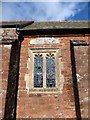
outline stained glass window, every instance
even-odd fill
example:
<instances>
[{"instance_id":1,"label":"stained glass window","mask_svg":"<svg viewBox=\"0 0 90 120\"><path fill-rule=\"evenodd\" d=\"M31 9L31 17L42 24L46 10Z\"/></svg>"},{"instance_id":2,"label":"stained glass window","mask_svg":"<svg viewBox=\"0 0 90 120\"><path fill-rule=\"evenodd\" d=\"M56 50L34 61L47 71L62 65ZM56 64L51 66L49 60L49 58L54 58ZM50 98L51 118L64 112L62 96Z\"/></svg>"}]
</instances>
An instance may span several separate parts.
<instances>
[{"instance_id":1,"label":"stained glass window","mask_svg":"<svg viewBox=\"0 0 90 120\"><path fill-rule=\"evenodd\" d=\"M43 58L41 54L36 54L34 58L34 87L43 87Z\"/></svg>"},{"instance_id":2,"label":"stained glass window","mask_svg":"<svg viewBox=\"0 0 90 120\"><path fill-rule=\"evenodd\" d=\"M46 86L49 87L55 87L55 59L54 55L50 53L51 54L47 54L46 59Z\"/></svg>"}]
</instances>

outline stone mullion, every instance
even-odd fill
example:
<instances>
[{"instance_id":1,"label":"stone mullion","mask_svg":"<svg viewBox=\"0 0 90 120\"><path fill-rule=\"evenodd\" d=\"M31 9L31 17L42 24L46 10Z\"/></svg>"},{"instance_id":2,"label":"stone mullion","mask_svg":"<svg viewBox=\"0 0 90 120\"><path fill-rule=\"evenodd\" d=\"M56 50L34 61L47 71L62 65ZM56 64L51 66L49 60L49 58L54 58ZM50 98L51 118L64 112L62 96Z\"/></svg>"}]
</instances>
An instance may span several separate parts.
<instances>
[{"instance_id":1,"label":"stone mullion","mask_svg":"<svg viewBox=\"0 0 90 120\"><path fill-rule=\"evenodd\" d=\"M58 61L57 54L55 54L55 76L56 88L58 85L58 80L57 82L58 75L58 71L57 73L58 69L57 71L58 66L57 61Z\"/></svg>"},{"instance_id":2,"label":"stone mullion","mask_svg":"<svg viewBox=\"0 0 90 120\"><path fill-rule=\"evenodd\" d=\"M43 88L46 88L46 54L43 54Z\"/></svg>"},{"instance_id":3,"label":"stone mullion","mask_svg":"<svg viewBox=\"0 0 90 120\"><path fill-rule=\"evenodd\" d=\"M31 65L32 63L31 67L32 65L32 72L30 73L33 73L31 76L32 80L31 81L31 85L33 89L34 87L34 54L33 55L32 60Z\"/></svg>"}]
</instances>

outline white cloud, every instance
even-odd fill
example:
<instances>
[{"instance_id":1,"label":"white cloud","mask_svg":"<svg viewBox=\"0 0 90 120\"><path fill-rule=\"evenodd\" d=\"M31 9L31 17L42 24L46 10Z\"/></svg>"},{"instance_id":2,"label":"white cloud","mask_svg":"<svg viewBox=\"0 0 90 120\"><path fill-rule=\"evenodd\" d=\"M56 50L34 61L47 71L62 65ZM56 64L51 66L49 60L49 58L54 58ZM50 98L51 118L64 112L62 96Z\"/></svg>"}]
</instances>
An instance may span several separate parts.
<instances>
[{"instance_id":1,"label":"white cloud","mask_svg":"<svg viewBox=\"0 0 90 120\"><path fill-rule=\"evenodd\" d=\"M71 16L73 16L81 10L82 10L85 5L86 4L84 4L80 6L80 3L76 2L66 2L68 3L62 2L36 2L38 3L34 2L35 3L31 2L25 3L23 2L19 2L21 3L3 3L2 6L3 6L2 9L2 16L3 14L2 19L5 20L27 20L42 21L53 20L51 21L58 20L65 20L69 18Z\"/></svg>"}]
</instances>

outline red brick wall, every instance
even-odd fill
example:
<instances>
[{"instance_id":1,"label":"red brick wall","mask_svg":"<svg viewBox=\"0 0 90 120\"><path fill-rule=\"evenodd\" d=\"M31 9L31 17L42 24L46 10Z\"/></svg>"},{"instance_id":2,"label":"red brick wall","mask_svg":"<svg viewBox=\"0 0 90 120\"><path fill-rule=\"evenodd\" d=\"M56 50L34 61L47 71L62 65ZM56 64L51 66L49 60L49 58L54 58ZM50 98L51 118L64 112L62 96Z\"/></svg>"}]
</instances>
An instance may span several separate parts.
<instances>
[{"instance_id":1,"label":"red brick wall","mask_svg":"<svg viewBox=\"0 0 90 120\"><path fill-rule=\"evenodd\" d=\"M0 118L2 118L4 114L5 106L5 101L7 89L7 81L8 83L7 79L8 81L8 76L9 66L10 56L11 46L9 45L0 45L0 47L2 50L2 57L0 58L1 60L2 67L1 74L1 78L3 79L0 79L2 83L0 86L2 87L2 95L1 93L2 104L1 103L0 105L2 105L1 108L2 106L2 112L0 114Z\"/></svg>"},{"instance_id":2,"label":"red brick wall","mask_svg":"<svg viewBox=\"0 0 90 120\"><path fill-rule=\"evenodd\" d=\"M88 93L89 93L88 89L89 91L88 84L89 86L88 81L88 47L86 46L80 46L76 47L76 45L74 49L75 49L76 66L76 69L78 81L78 86L80 98L80 102L81 112L81 116L85 118L89 117L88 116Z\"/></svg>"},{"instance_id":3,"label":"red brick wall","mask_svg":"<svg viewBox=\"0 0 90 120\"><path fill-rule=\"evenodd\" d=\"M17 113L17 118L21 118L19 117L26 118L30 118L28 117L35 118L44 118L42 117L51 118L75 118L75 106L73 90L72 75L71 66L70 49L70 40L83 40L88 41L88 37L86 36L87 37L80 35L82 36L74 36L54 37L57 38L60 40L60 44L58 45L54 45L55 48L56 48L60 47L61 49L62 63L63 61L64 69L63 68L62 73L64 76L64 83L63 90L62 94L40 94L34 95L32 94L28 95L25 88L25 81L24 76L25 78L25 73L27 73L27 67L26 67L28 56L28 48L31 48L42 47L41 45L30 45L29 43L31 39L37 39L37 37L25 38L23 42L22 43L21 49L20 66L20 71L19 88L18 96ZM49 46L47 45L43 45L43 47L47 47ZM51 49L53 46L53 45L50 45Z\"/></svg>"},{"instance_id":4,"label":"red brick wall","mask_svg":"<svg viewBox=\"0 0 90 120\"><path fill-rule=\"evenodd\" d=\"M31 48L42 47L42 46L34 45L30 45L29 43L31 39L37 39L37 37L32 37L24 38L24 40L22 43L21 47L20 66L19 84L18 88L18 92L17 109L17 118L74 118L76 117L75 112L75 105L73 89L72 74L71 66L70 47L70 40L81 40L88 41L88 36L82 35L75 36L75 35L67 35L65 36L60 36L54 37L54 36L52 37L57 38L60 40L60 44L54 46L56 48L60 47L61 49L61 55L62 61L64 66L62 71L62 75L64 75L64 84L62 94L27 94L26 86L25 75L26 74L28 70L27 66L28 54L28 48ZM5 82L7 79L8 73L8 69L10 53L10 49L3 47L2 51L3 55L2 59L3 61L3 66L2 71L4 71L2 75L2 86L3 98L2 103L3 101L2 108L4 114L5 96L6 91L6 87L7 81L5 84ZM82 87L84 87L84 89L87 89L87 85ZM44 48L49 46L47 45L43 45ZM84 113L83 117L87 117L86 113L85 115ZM51 45L49 47L53 48L53 45ZM77 59L78 57L78 53L76 57ZM84 106L83 104L83 108L84 110ZM83 94L80 95L83 96ZM86 106L85 109L87 109ZM85 60L86 62L86 59Z\"/></svg>"}]
</instances>

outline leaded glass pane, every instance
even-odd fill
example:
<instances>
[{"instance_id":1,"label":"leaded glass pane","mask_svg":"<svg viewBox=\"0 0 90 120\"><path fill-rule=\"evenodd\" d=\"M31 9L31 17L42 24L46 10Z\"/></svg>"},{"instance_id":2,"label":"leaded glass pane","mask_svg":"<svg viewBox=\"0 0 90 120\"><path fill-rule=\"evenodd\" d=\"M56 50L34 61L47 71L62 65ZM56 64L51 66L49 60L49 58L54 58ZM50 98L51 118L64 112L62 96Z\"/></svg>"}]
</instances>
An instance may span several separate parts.
<instances>
[{"instance_id":1,"label":"leaded glass pane","mask_svg":"<svg viewBox=\"0 0 90 120\"><path fill-rule=\"evenodd\" d=\"M47 87L55 87L55 58L53 54L51 55L52 54L48 55L47 54L46 61L46 83Z\"/></svg>"},{"instance_id":2,"label":"leaded glass pane","mask_svg":"<svg viewBox=\"0 0 90 120\"><path fill-rule=\"evenodd\" d=\"M42 55L38 54L39 55L35 55L34 60L34 87L43 87L43 60Z\"/></svg>"}]
</instances>

